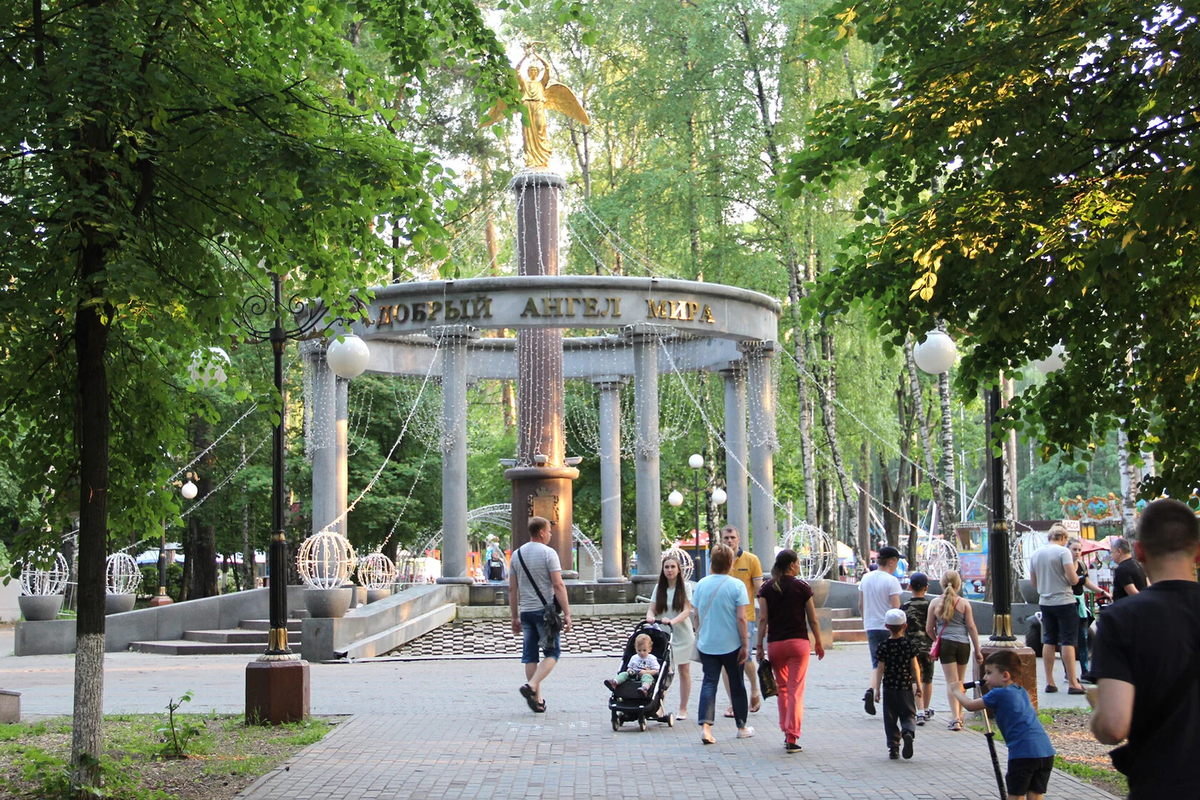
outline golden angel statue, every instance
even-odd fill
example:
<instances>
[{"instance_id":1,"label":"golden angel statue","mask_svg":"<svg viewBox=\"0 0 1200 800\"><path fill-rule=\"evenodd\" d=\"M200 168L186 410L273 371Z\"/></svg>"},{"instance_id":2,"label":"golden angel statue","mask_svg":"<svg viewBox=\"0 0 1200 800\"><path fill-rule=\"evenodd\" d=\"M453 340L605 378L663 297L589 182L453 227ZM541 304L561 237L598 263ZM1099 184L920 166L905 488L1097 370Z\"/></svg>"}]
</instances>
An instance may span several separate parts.
<instances>
[{"instance_id":1,"label":"golden angel statue","mask_svg":"<svg viewBox=\"0 0 1200 800\"><path fill-rule=\"evenodd\" d=\"M589 117L570 88L550 77L549 64L540 55L527 47L527 52L515 68L522 93L521 101L526 113L523 118L523 135L525 159L525 167L533 169L546 169L551 155L547 130L547 111L552 110L561 112L585 125L590 125ZM484 125L491 125L503 119L507 105L500 100L492 109ZM522 69L531 58L535 62L528 65L526 74L522 75Z\"/></svg>"}]
</instances>

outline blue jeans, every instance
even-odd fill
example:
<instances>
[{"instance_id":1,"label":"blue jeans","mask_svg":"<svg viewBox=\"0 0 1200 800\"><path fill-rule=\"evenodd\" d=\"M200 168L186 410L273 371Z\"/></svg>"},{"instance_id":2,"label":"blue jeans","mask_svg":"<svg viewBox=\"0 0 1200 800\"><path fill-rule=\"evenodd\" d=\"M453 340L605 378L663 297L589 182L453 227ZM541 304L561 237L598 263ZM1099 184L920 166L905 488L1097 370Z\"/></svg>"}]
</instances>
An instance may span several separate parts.
<instances>
[{"instance_id":1,"label":"blue jeans","mask_svg":"<svg viewBox=\"0 0 1200 800\"><path fill-rule=\"evenodd\" d=\"M877 650L879 645L883 642L890 638L891 634L886 628L882 630L866 630L867 636L872 668L878 667Z\"/></svg>"},{"instance_id":2,"label":"blue jeans","mask_svg":"<svg viewBox=\"0 0 1200 800\"><path fill-rule=\"evenodd\" d=\"M701 724L713 724L715 716L715 701L722 668L729 677L731 697L736 724L739 729L745 727L749 711L744 679L744 670L738 663L738 650L722 655L710 655L699 651L703 672L703 680L700 694L698 719Z\"/></svg>"},{"instance_id":3,"label":"blue jeans","mask_svg":"<svg viewBox=\"0 0 1200 800\"><path fill-rule=\"evenodd\" d=\"M523 641L522 664L535 664L539 663L538 646L544 627L544 610L540 610L520 612L519 617L523 632ZM553 647L543 649L543 657L556 659L560 658L560 637L556 637Z\"/></svg>"}]
</instances>

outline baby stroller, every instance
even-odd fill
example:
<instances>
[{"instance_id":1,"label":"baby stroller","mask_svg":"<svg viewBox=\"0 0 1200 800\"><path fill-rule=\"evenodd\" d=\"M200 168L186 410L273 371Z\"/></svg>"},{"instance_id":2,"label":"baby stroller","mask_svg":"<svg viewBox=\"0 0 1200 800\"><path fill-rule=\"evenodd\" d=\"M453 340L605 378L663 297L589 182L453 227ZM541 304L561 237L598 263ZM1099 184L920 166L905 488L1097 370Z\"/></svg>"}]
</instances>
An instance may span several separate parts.
<instances>
[{"instance_id":1,"label":"baby stroller","mask_svg":"<svg viewBox=\"0 0 1200 800\"><path fill-rule=\"evenodd\" d=\"M635 638L644 633L650 636L652 643L651 651L660 664L660 669L648 695L643 696L639 691L640 685L636 680L630 680L618 685L609 700L613 730L617 732L625 722L636 720L641 731L645 731L647 718L674 727L674 713L663 714L665 694L671 685L674 675L672 648L672 629L670 623L661 620L651 623L643 620L637 624L628 639L621 663L622 670L635 653Z\"/></svg>"}]
</instances>

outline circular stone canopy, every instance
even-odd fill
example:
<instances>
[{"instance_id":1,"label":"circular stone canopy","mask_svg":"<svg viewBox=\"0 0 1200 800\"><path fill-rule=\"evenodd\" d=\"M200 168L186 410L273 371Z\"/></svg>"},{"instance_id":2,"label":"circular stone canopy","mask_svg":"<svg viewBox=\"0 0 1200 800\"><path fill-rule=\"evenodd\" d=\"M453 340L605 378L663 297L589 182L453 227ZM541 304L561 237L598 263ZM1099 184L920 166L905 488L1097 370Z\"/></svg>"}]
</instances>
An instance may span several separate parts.
<instances>
[{"instance_id":1,"label":"circular stone canopy","mask_svg":"<svg viewBox=\"0 0 1200 800\"><path fill-rule=\"evenodd\" d=\"M426 374L436 351L436 337L473 334L474 329L513 329L546 328L585 330L622 330L621 341L630 343L640 335L657 335L694 369L724 369L740 359L739 342L775 342L781 304L765 294L717 284L648 277L584 276L518 276L404 283L375 288L367 322L354 322L348 330L369 341L371 354L367 372L406 375ZM624 363L608 363L600 370L588 355L598 344L616 337L564 337L564 378L586 378L604 374L629 375L633 373L633 348L626 348ZM478 379L499 379L517 376L515 338L473 340L468 371Z\"/></svg>"}]
</instances>

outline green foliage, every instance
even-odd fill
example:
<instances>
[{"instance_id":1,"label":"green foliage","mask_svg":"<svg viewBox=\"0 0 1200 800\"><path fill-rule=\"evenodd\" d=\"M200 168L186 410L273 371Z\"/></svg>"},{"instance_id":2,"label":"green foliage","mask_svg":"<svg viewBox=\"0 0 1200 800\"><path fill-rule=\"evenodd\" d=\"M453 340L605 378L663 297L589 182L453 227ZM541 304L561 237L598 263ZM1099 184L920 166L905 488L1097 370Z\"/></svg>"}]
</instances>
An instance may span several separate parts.
<instances>
[{"instance_id":1,"label":"green foliage","mask_svg":"<svg viewBox=\"0 0 1200 800\"><path fill-rule=\"evenodd\" d=\"M794 197L826 190L867 170L868 179L852 212L860 222L810 301L812 313L861 307L894 345L944 318L964 350L957 383L968 396L1003 370L1012 374L1062 340L1070 357L1065 369L1017 399L1005 413L1005 425L1035 432L1046 442L1043 458L1061 450L1069 460L1088 462L1094 443L1119 426L1129 434L1131 452L1153 451L1160 471L1144 491L1188 495L1200 466L1200 354L1188 343L1200 318L1200 283L1194 227L1200 205L1192 132L1196 103L1197 19L1181 10L1148 4L924 3L871 1L834 4L807 40L812 53L828 53L861 41L880 53L870 87L859 97L826 105L814 118L787 172L788 190Z\"/></svg>"},{"instance_id":2,"label":"green foliage","mask_svg":"<svg viewBox=\"0 0 1200 800\"><path fill-rule=\"evenodd\" d=\"M168 711L167 724L156 728L155 732L164 737L165 741L161 749L162 755L169 757L182 758L187 755L189 743L204 732L203 724L198 725L187 715L181 715L177 718L175 713L182 705L191 701L193 696L190 690L181 695L178 701L170 699L166 707Z\"/></svg>"}]
</instances>

